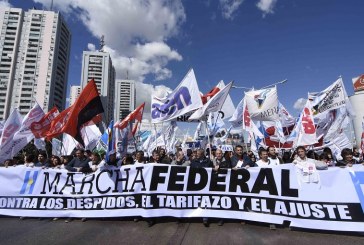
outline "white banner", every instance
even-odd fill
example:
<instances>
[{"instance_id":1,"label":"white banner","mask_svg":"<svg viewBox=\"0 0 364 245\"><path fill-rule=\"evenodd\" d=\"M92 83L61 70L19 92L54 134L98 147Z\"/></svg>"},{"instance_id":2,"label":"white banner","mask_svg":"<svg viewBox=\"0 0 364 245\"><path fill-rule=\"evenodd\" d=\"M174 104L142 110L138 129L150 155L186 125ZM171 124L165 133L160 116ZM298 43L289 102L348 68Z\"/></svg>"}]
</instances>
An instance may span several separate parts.
<instances>
[{"instance_id":1,"label":"white banner","mask_svg":"<svg viewBox=\"0 0 364 245\"><path fill-rule=\"evenodd\" d=\"M182 81L174 91L164 98L158 98L152 95L151 112L152 123L157 123L166 121L171 120L194 110L203 106L193 68L187 74Z\"/></svg>"},{"instance_id":2,"label":"white banner","mask_svg":"<svg viewBox=\"0 0 364 245\"><path fill-rule=\"evenodd\" d=\"M275 87L265 89L245 92L245 98L250 114L252 120L261 121L272 121L279 120L279 105L277 91L276 87Z\"/></svg>"},{"instance_id":3,"label":"white banner","mask_svg":"<svg viewBox=\"0 0 364 245\"><path fill-rule=\"evenodd\" d=\"M209 217L238 219L277 224L289 221L291 227L326 230L351 231L363 232L364 228L364 196L361 187L364 182L364 167L361 165L343 169L334 167L318 172L320 177L318 182L307 182L293 164L288 164L264 168L252 167L248 169L229 170L223 168L216 174L211 169L183 167L160 164L131 165L117 168L106 167L92 174L73 173L63 170L22 167L0 168L0 215L38 217L115 217L132 216L155 217L165 216L180 217Z\"/></svg>"}]
</instances>

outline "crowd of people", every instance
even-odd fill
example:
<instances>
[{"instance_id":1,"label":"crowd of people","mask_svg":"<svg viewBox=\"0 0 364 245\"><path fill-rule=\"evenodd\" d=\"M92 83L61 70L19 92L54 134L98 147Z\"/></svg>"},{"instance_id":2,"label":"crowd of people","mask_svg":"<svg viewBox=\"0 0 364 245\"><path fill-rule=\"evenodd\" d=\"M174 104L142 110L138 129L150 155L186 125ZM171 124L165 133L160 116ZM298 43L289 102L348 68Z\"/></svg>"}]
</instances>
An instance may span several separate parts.
<instances>
[{"instance_id":1,"label":"crowd of people","mask_svg":"<svg viewBox=\"0 0 364 245\"><path fill-rule=\"evenodd\" d=\"M355 164L363 163L363 156L359 152L357 148L350 149L346 148L341 151L341 160L336 159L329 148L324 148L320 153L312 150L307 151L305 147L301 146L297 147L294 151L286 151L278 153L275 147L271 147L265 148L261 147L256 155L250 150L244 152L243 146L239 145L234 147L234 152L230 151L223 151L216 147L212 147L211 153L209 147L207 150L201 149L177 149L175 154L168 154L164 148L159 147L153 151L149 158L143 151L138 151L119 159L115 151L110 151L107 156L104 152L93 152L89 150L76 149L73 156L59 156L53 155L48 157L46 152L41 151L37 156L32 154L25 155L23 159L19 157L7 160L0 164L1 167L19 167L17 166L65 169L72 172L92 173L106 166L113 166L120 167L125 165L154 163L175 165L180 166L189 166L193 168L211 168L217 172L221 169L231 169L272 166L276 165L293 163L301 170L304 175L313 176L316 170L323 170L332 167L351 167ZM145 219L150 227L154 224L156 219L152 218ZM203 224L208 227L210 222L207 218L203 218ZM270 228L275 230L275 225L271 224ZM217 224L223 225L222 218ZM66 222L72 221L69 217ZM86 221L85 217L82 221Z\"/></svg>"}]
</instances>

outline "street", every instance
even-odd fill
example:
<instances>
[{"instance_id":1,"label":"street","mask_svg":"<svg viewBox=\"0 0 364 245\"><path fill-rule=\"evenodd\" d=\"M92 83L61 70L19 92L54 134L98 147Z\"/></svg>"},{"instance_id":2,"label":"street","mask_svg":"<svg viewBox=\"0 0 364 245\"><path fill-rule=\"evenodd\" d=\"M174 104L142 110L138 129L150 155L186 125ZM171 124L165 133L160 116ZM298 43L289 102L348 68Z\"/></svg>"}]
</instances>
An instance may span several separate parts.
<instances>
[{"instance_id":1,"label":"street","mask_svg":"<svg viewBox=\"0 0 364 245\"><path fill-rule=\"evenodd\" d=\"M32 218L21 220L17 217L0 217L0 224L1 244L91 244L271 244L349 244L351 245L364 243L363 234L357 234L339 233L309 230L290 230L287 226L283 227L277 227L277 230L270 230L268 224L248 222L244 224L234 220L227 220L223 226L218 226L217 220L213 220L209 227L204 227L200 219L194 219L177 223L175 219L171 218L157 219L157 223L150 228L145 221L134 222L132 218L122 219L92 219L82 222L79 218L69 223L65 223L63 218L56 221L49 219L42 219Z\"/></svg>"}]
</instances>

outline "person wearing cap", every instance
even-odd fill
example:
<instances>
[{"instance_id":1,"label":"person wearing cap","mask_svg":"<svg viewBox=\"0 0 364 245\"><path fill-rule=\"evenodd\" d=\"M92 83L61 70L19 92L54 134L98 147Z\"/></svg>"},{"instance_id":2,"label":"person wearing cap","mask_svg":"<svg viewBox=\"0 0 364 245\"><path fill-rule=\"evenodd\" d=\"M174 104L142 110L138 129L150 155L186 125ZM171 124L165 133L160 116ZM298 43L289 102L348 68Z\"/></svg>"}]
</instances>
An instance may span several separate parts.
<instances>
[{"instance_id":1,"label":"person wearing cap","mask_svg":"<svg viewBox=\"0 0 364 245\"><path fill-rule=\"evenodd\" d=\"M108 161L105 161L106 164L110 166L113 166L118 167L122 166L122 161L119 159L117 159L116 154L116 150L114 149L112 150L108 153L109 158Z\"/></svg>"}]
</instances>

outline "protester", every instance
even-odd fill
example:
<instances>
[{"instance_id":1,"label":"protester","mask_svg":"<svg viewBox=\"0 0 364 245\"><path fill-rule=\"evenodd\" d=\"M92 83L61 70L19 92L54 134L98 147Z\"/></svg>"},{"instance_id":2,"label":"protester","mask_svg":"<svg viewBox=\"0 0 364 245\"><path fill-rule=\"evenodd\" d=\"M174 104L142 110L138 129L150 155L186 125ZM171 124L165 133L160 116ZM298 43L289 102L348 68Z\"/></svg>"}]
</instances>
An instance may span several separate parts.
<instances>
[{"instance_id":1,"label":"protester","mask_svg":"<svg viewBox=\"0 0 364 245\"><path fill-rule=\"evenodd\" d=\"M101 168L102 167L103 167L105 162L102 162L101 164L101 159L98 153L93 152L90 157L91 161L89 161L89 166L92 170L94 172Z\"/></svg>"},{"instance_id":2,"label":"protester","mask_svg":"<svg viewBox=\"0 0 364 245\"><path fill-rule=\"evenodd\" d=\"M161 163L161 160L159 151L155 150L152 152L152 156L150 160L150 163Z\"/></svg>"},{"instance_id":3,"label":"protester","mask_svg":"<svg viewBox=\"0 0 364 245\"><path fill-rule=\"evenodd\" d=\"M172 161L171 165L185 166L189 166L191 162L190 161L186 159L182 150L181 150L176 153L176 159Z\"/></svg>"},{"instance_id":4,"label":"protester","mask_svg":"<svg viewBox=\"0 0 364 245\"><path fill-rule=\"evenodd\" d=\"M141 164L145 164L144 152L142 151L137 151L135 157L135 159L134 164L136 165Z\"/></svg>"},{"instance_id":5,"label":"protester","mask_svg":"<svg viewBox=\"0 0 364 245\"><path fill-rule=\"evenodd\" d=\"M276 165L282 164L283 162L283 160L277 155L276 148L271 146L272 147L268 147L268 157L271 163L271 164Z\"/></svg>"},{"instance_id":6,"label":"protester","mask_svg":"<svg viewBox=\"0 0 364 245\"><path fill-rule=\"evenodd\" d=\"M351 167L355 164L358 164L358 162L357 160L353 158L353 154L352 150L348 148L344 148L341 152L342 160L338 160L336 164L336 166L341 167L346 167L344 166Z\"/></svg>"},{"instance_id":7,"label":"protester","mask_svg":"<svg viewBox=\"0 0 364 245\"><path fill-rule=\"evenodd\" d=\"M265 167L269 165L278 165L276 161L272 162L270 160L268 156L268 151L264 149L260 149L259 152L259 157L260 159L256 162L256 166L259 167Z\"/></svg>"},{"instance_id":8,"label":"protester","mask_svg":"<svg viewBox=\"0 0 364 245\"><path fill-rule=\"evenodd\" d=\"M25 157L25 161L24 166L29 167L33 167L35 166L34 159L35 161L35 156L32 154L27 155Z\"/></svg>"},{"instance_id":9,"label":"protester","mask_svg":"<svg viewBox=\"0 0 364 245\"><path fill-rule=\"evenodd\" d=\"M159 151L160 159L160 163L169 164L171 163L171 160L167 154L166 156L166 150L164 148L160 148Z\"/></svg>"},{"instance_id":10,"label":"protester","mask_svg":"<svg viewBox=\"0 0 364 245\"><path fill-rule=\"evenodd\" d=\"M231 168L231 164L230 160L228 161L224 158L223 153L221 149L217 149L215 152L215 157L213 160L213 161L214 170L217 172L221 171L221 169L229 169ZM222 226L224 223L224 219L219 219L218 224L220 226ZM216 177L215 176L214 174L212 178Z\"/></svg>"},{"instance_id":11,"label":"protester","mask_svg":"<svg viewBox=\"0 0 364 245\"><path fill-rule=\"evenodd\" d=\"M231 165L233 169L242 168L254 167L255 165L251 160L246 154L243 154L243 148L241 145L237 145L235 148L234 154L231 158Z\"/></svg>"},{"instance_id":12,"label":"protester","mask_svg":"<svg viewBox=\"0 0 364 245\"><path fill-rule=\"evenodd\" d=\"M213 164L211 160L205 156L204 151L203 149L198 149L197 152L197 157L191 161L191 165L189 165L193 168L212 168L213 166ZM209 227L209 225L208 218L204 217L203 219L203 223L205 227Z\"/></svg>"},{"instance_id":13,"label":"protester","mask_svg":"<svg viewBox=\"0 0 364 245\"><path fill-rule=\"evenodd\" d=\"M40 152L38 155L38 161L39 162L35 163L35 167L41 167L46 168L44 167L49 167L50 165L47 161L47 156L45 152Z\"/></svg>"},{"instance_id":14,"label":"protester","mask_svg":"<svg viewBox=\"0 0 364 245\"><path fill-rule=\"evenodd\" d=\"M84 152L84 150L80 149L77 149L75 153L76 157L74 158L67 164L66 169L69 171L74 172L78 172L87 173L91 171L88 161L90 161L85 157Z\"/></svg>"}]
</instances>

